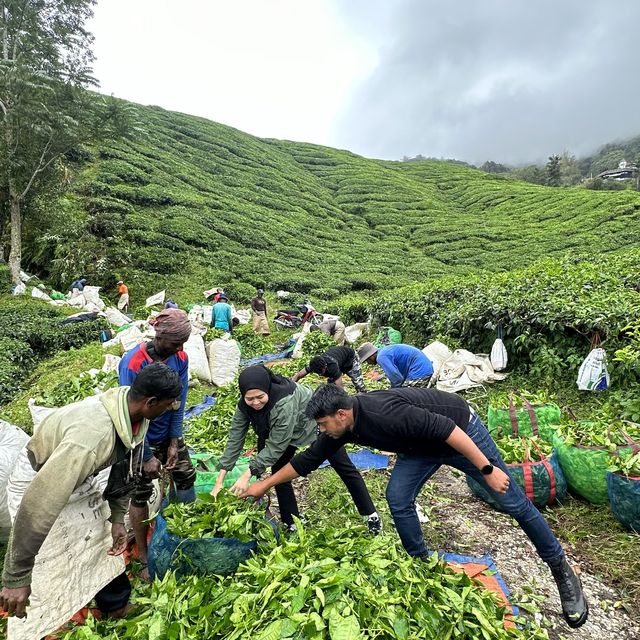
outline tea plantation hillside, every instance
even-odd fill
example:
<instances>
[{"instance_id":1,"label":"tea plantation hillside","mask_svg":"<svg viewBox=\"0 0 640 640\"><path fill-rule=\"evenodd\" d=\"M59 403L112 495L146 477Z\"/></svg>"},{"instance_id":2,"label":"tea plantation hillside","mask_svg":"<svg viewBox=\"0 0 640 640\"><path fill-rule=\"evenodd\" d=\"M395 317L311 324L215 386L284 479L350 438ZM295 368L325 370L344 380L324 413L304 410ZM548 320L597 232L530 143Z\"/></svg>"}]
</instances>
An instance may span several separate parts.
<instances>
[{"instance_id":1,"label":"tea plantation hillside","mask_svg":"<svg viewBox=\"0 0 640 640\"><path fill-rule=\"evenodd\" d=\"M42 222L26 232L26 264L62 286L82 271L98 284L113 286L114 278L123 277L140 293L146 294L163 287L188 301L208 286L247 283L234 292L238 298L247 296L249 284L296 291L327 299L350 290L386 288L448 274L509 269L528 265L537 258L570 250L598 253L640 244L640 194L633 192L593 192L582 189L553 189L507 180L453 163L433 161L406 163L369 160L344 151L307 144L261 139L206 120L153 107L136 107L141 127L129 140L77 153L70 159L72 191L55 207L47 206Z\"/></svg>"}]
</instances>

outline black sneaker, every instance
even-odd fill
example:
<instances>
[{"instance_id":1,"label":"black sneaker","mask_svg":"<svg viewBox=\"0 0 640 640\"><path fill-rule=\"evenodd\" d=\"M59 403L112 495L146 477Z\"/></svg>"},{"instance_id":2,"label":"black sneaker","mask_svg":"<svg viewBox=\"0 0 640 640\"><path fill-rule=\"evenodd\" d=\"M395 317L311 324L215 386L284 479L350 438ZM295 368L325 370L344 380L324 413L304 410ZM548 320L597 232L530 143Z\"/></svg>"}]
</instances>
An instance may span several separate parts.
<instances>
[{"instance_id":1,"label":"black sneaker","mask_svg":"<svg viewBox=\"0 0 640 640\"><path fill-rule=\"evenodd\" d=\"M368 529L371 534L375 536L382 532L382 521L377 513L372 513L374 514L369 515L367 521Z\"/></svg>"},{"instance_id":2,"label":"black sneaker","mask_svg":"<svg viewBox=\"0 0 640 640\"><path fill-rule=\"evenodd\" d=\"M549 565L558 588L564 617L568 625L573 628L577 628L583 625L586 621L588 617L588 604L584 595L580 580L568 563L565 556L560 561Z\"/></svg>"}]
</instances>

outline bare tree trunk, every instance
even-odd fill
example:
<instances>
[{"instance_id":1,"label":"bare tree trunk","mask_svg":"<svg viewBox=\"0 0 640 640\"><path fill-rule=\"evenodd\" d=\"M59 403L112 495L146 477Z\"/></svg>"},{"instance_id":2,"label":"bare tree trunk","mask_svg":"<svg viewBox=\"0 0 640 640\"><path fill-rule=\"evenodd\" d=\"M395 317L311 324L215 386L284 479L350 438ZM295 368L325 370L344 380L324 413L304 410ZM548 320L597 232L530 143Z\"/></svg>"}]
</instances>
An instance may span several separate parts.
<instances>
[{"instance_id":1,"label":"bare tree trunk","mask_svg":"<svg viewBox=\"0 0 640 640\"><path fill-rule=\"evenodd\" d=\"M13 283L16 285L20 284L21 258L21 201L12 183L10 186L10 205L11 235L9 261L8 262Z\"/></svg>"}]
</instances>

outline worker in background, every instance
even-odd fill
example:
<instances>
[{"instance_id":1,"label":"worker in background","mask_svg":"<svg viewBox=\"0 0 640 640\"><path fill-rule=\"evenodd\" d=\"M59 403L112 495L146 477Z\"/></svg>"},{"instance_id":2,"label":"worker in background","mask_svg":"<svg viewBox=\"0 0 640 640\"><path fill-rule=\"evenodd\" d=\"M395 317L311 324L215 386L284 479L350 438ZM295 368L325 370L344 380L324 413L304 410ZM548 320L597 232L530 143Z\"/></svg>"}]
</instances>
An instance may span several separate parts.
<instances>
[{"instance_id":1,"label":"worker in background","mask_svg":"<svg viewBox=\"0 0 640 640\"><path fill-rule=\"evenodd\" d=\"M233 314L231 306L228 303L227 295L223 292L219 294L218 301L212 306L212 314L211 327L221 329L228 333L233 333Z\"/></svg>"},{"instance_id":2,"label":"worker in background","mask_svg":"<svg viewBox=\"0 0 640 640\"><path fill-rule=\"evenodd\" d=\"M265 336L269 335L270 331L267 318L267 304L264 298L264 290L260 288L256 291L256 295L251 301L251 307L253 314L253 328L255 333Z\"/></svg>"},{"instance_id":3,"label":"worker in background","mask_svg":"<svg viewBox=\"0 0 640 640\"><path fill-rule=\"evenodd\" d=\"M338 346L343 346L345 343L345 336L346 328L343 322L337 318L329 320L326 320L316 326L315 325L310 328L311 331L319 330L333 338Z\"/></svg>"},{"instance_id":4,"label":"worker in background","mask_svg":"<svg viewBox=\"0 0 640 640\"><path fill-rule=\"evenodd\" d=\"M84 288L86 284L86 279L83 275L81 277L72 282L71 287L70 285L69 291L72 293L77 290L79 292L83 292Z\"/></svg>"},{"instance_id":5,"label":"worker in background","mask_svg":"<svg viewBox=\"0 0 640 640\"><path fill-rule=\"evenodd\" d=\"M119 297L117 305L118 309L124 313L128 313L129 309L129 293L127 285L121 280L117 282L118 288Z\"/></svg>"},{"instance_id":6,"label":"worker in background","mask_svg":"<svg viewBox=\"0 0 640 640\"><path fill-rule=\"evenodd\" d=\"M379 349L370 342L365 342L358 350L358 355L361 362L366 362L370 364L378 364L383 370L390 383L392 388L403 387L427 387L433 374L433 365L430 359L421 351L414 346L403 344L396 344L384 346Z\"/></svg>"},{"instance_id":7,"label":"worker in background","mask_svg":"<svg viewBox=\"0 0 640 640\"><path fill-rule=\"evenodd\" d=\"M323 354L312 358L309 363L292 377L293 382L297 382L310 373L314 373L323 377L327 378L329 382L343 388L342 376L345 374L351 379L356 389L360 393L365 393L367 390L364 384L360 362L358 356L353 348L345 346L337 346L329 349Z\"/></svg>"},{"instance_id":8,"label":"worker in background","mask_svg":"<svg viewBox=\"0 0 640 640\"><path fill-rule=\"evenodd\" d=\"M145 447L144 462L148 464L153 458L169 472L176 488L176 499L181 502L191 502L195 500L194 488L196 473L183 438L183 422L188 386L188 357L183 347L191 332L191 325L185 311L177 309L162 310L150 323L155 328L155 338L150 342L143 342L129 351L123 356L119 366L119 380L122 385L131 385L145 368L155 362L162 362L177 373L183 386L182 395L172 409L150 423L146 439L149 446ZM148 501L153 493L152 477L143 473L132 497L130 516L142 565L141 578L149 580L147 565Z\"/></svg>"}]
</instances>

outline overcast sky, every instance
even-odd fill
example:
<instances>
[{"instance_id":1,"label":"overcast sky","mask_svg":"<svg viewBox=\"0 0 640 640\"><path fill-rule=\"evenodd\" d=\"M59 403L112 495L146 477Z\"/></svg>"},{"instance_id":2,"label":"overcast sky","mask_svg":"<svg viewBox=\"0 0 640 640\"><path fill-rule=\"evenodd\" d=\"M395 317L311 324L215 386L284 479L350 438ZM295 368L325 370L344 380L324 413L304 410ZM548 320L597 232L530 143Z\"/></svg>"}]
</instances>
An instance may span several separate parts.
<instances>
[{"instance_id":1,"label":"overcast sky","mask_svg":"<svg viewBox=\"0 0 640 640\"><path fill-rule=\"evenodd\" d=\"M366 156L394 159L418 154L461 159L480 164L487 159L517 163L544 160L549 154L566 150L582 155L613 139L640 134L638 66L636 48L640 1L620 0L613 5L597 0L460 0L456 3L428 0L143 0L98 0L95 19L89 26L95 36L96 72L103 92L134 101L203 116L256 135L311 142L348 149Z\"/></svg>"}]
</instances>

